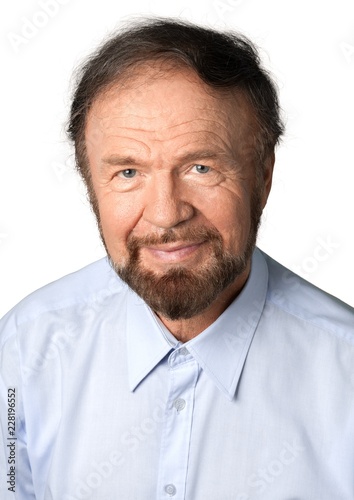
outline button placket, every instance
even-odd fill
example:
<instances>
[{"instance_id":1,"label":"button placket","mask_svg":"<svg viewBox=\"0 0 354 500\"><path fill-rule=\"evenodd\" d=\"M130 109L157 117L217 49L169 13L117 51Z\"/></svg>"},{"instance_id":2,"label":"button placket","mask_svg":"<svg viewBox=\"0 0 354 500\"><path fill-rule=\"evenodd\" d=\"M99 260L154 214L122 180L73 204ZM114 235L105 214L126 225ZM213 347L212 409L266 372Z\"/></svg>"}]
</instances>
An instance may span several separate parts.
<instances>
[{"instance_id":1,"label":"button placket","mask_svg":"<svg viewBox=\"0 0 354 500\"><path fill-rule=\"evenodd\" d=\"M199 372L199 367L196 361L190 355L190 359L186 358L190 353L183 354L177 350L170 355L169 362L170 368L169 372L170 378L168 404L163 425L160 458L157 498L163 500L173 497L174 499L183 500L185 497L185 486L188 464L190 440L194 403L194 394ZM178 468L176 468L176 457L178 457Z\"/></svg>"}]
</instances>

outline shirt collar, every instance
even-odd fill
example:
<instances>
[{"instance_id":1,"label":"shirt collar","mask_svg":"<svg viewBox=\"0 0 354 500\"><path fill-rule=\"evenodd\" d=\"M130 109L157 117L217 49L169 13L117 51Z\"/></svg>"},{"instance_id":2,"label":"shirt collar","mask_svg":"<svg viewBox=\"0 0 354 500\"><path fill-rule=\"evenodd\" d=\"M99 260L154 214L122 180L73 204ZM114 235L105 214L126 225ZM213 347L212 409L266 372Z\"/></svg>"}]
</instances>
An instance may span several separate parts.
<instances>
[{"instance_id":1,"label":"shirt collar","mask_svg":"<svg viewBox=\"0 0 354 500\"><path fill-rule=\"evenodd\" d=\"M217 320L204 331L184 345L214 383L230 400L234 397L247 354L263 310L268 286L268 270L266 262L260 250L256 249L253 254L250 274L244 287L239 295ZM129 382L130 390L133 391L137 386L164 357L173 349L180 346L177 340L171 335L141 298L131 291L128 295L127 312L127 335Z\"/></svg>"},{"instance_id":2,"label":"shirt collar","mask_svg":"<svg viewBox=\"0 0 354 500\"><path fill-rule=\"evenodd\" d=\"M129 382L129 387L132 392L148 374L178 343L171 333L166 334L166 330L155 315L142 299L136 294L130 290L127 300L127 324L126 328Z\"/></svg>"}]
</instances>

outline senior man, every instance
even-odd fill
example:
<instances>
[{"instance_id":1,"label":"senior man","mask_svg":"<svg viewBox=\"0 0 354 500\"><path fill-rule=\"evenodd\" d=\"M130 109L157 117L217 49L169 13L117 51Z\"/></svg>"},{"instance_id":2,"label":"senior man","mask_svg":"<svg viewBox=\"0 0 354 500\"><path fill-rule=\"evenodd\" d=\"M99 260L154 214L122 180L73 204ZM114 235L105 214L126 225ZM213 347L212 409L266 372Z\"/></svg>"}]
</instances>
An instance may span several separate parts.
<instances>
[{"instance_id":1,"label":"senior man","mask_svg":"<svg viewBox=\"0 0 354 500\"><path fill-rule=\"evenodd\" d=\"M78 168L84 179L108 257L33 293L6 315L1 324L1 389L3 434L1 498L49 500L112 499L133 500L169 499L188 500L352 500L354 496L354 310L293 274L255 247L259 221L271 188L275 147L283 131L275 87L251 43L243 37L172 20L160 19L136 24L110 38L82 67L73 99L68 130L75 147Z\"/></svg>"}]
</instances>

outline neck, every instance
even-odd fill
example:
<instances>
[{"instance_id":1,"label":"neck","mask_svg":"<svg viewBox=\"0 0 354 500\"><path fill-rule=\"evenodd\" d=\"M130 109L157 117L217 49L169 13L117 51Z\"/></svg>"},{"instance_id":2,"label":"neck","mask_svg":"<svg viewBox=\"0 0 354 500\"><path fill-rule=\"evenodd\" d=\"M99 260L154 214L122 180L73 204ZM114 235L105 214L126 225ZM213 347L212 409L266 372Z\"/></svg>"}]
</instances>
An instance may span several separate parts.
<instances>
[{"instance_id":1,"label":"neck","mask_svg":"<svg viewBox=\"0 0 354 500\"><path fill-rule=\"evenodd\" d=\"M221 293L213 303L200 314L189 319L171 320L157 313L158 316L164 325L174 336L178 340L184 343L190 340L198 335L211 325L227 308L239 294L243 288L248 278L250 271L250 263L244 272L230 285Z\"/></svg>"}]
</instances>

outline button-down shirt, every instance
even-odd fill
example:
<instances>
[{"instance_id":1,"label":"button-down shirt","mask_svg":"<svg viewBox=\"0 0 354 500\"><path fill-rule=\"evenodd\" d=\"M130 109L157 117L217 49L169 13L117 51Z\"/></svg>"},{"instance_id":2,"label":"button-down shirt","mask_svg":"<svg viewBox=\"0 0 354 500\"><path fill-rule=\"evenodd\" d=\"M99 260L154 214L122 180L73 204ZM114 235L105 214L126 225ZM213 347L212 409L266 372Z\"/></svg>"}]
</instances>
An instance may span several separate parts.
<instances>
[{"instance_id":1,"label":"button-down shirt","mask_svg":"<svg viewBox=\"0 0 354 500\"><path fill-rule=\"evenodd\" d=\"M41 289L28 297L3 318L1 324L0 347L2 444L0 454L0 499L75 500L87 499L112 500L354 500L354 313L352 309L298 277L256 248L253 256L250 276L241 293L220 317L201 334L184 344L177 341L144 302L119 279L104 259Z\"/></svg>"}]
</instances>

